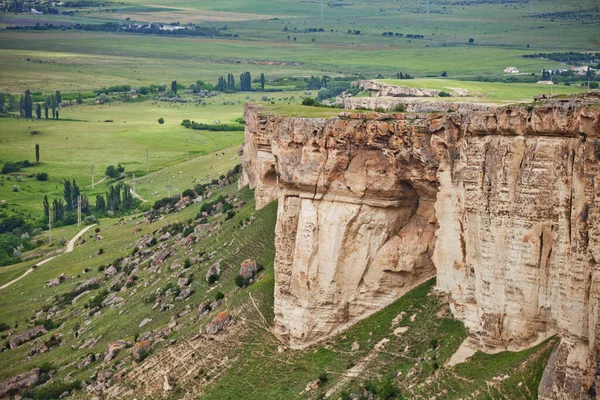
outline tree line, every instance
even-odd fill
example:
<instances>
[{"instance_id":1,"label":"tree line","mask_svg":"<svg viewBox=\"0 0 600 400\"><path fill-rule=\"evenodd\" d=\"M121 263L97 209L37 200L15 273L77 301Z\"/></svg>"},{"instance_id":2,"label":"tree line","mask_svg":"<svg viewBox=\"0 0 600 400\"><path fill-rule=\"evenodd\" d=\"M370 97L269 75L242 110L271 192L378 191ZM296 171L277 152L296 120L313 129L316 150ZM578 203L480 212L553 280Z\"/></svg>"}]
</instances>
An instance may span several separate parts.
<instances>
[{"instance_id":1,"label":"tree line","mask_svg":"<svg viewBox=\"0 0 600 400\"><path fill-rule=\"evenodd\" d=\"M83 217L94 215L97 217L106 216L114 216L120 214L124 214L133 209L139 206L139 200L135 199L131 192L130 186L121 182L115 185L111 185L108 190L104 195L100 194L96 195L96 202L95 206L90 205L89 201L85 193L82 193L79 187L74 179L71 181L66 178L63 182L63 197L58 199L53 199L51 203L47 195L45 195L43 201L43 214L42 225L47 226L50 216L54 226L63 226L77 223L77 210L79 206Z\"/></svg>"},{"instance_id":2,"label":"tree line","mask_svg":"<svg viewBox=\"0 0 600 400\"><path fill-rule=\"evenodd\" d=\"M235 77L232 73L228 73L226 78L222 76L218 77L217 83L214 87L214 90L221 92L251 91L256 90L252 86L252 78L250 72L245 72L239 75L239 83L236 83ZM264 73L261 73L260 78L256 81L258 84L258 90L264 90L265 86L265 77Z\"/></svg>"}]
</instances>

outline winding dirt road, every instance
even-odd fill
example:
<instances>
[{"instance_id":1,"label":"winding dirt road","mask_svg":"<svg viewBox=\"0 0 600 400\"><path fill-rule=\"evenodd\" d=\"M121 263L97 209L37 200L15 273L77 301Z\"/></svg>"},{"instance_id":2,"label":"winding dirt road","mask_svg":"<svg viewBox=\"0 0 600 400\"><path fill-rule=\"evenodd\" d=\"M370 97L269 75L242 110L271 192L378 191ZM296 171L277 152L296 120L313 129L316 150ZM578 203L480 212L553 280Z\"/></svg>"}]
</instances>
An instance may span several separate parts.
<instances>
[{"instance_id":1,"label":"winding dirt road","mask_svg":"<svg viewBox=\"0 0 600 400\"><path fill-rule=\"evenodd\" d=\"M1 286L0 287L0 291L8 287L14 283L22 279L26 276L32 272L38 267L54 259L62 254L68 253L73 251L76 241L86 232L91 228L97 224L93 224L86 227L80 231L67 243L66 250L62 253L58 255L45 259L39 262L29 269L23 274L17 278Z\"/></svg>"}]
</instances>

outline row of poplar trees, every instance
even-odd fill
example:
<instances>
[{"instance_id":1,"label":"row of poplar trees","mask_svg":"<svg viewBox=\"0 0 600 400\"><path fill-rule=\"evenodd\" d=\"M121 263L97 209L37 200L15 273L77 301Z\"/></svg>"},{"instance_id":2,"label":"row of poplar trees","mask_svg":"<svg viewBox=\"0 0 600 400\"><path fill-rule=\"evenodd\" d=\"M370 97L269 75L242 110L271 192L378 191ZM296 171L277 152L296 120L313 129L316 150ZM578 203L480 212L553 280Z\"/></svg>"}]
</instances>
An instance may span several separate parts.
<instances>
[{"instance_id":1,"label":"row of poplar trees","mask_svg":"<svg viewBox=\"0 0 600 400\"><path fill-rule=\"evenodd\" d=\"M66 213L77 210L78 205L78 201L81 200L81 208L82 214L90 215L91 211L90 205L85 193L81 193L79 188L75 180L65 180L63 183L63 199L54 199L51 207L48 197L44 196L43 204L44 214L44 221L47 221L51 211L53 221L60 221L64 219ZM134 206L135 202L130 190L130 186L126 184L120 183L116 185L111 185L105 195L96 195L96 202L95 211L101 215L109 211L114 212L128 210Z\"/></svg>"},{"instance_id":2,"label":"row of poplar trees","mask_svg":"<svg viewBox=\"0 0 600 400\"><path fill-rule=\"evenodd\" d=\"M33 103L31 91L27 90L20 97L18 105L14 96L9 94L8 97L8 103L5 95L0 92L0 112L7 112L16 111L17 106L18 107L21 118L33 119L35 114L38 120L42 118L42 109L43 107L45 119L50 119L49 113L51 110L51 119L59 119L59 113L58 109L62 101L60 91L56 91L55 95L46 96L43 103Z\"/></svg>"},{"instance_id":3,"label":"row of poplar trees","mask_svg":"<svg viewBox=\"0 0 600 400\"><path fill-rule=\"evenodd\" d=\"M234 75L230 73L228 74L226 79L222 76L219 77L216 85L215 90L223 92L244 91L252 91L252 80L250 72L245 72L240 75L239 81L239 85L236 85L236 83ZM264 90L265 82L265 77L262 72L259 81L261 90Z\"/></svg>"}]
</instances>

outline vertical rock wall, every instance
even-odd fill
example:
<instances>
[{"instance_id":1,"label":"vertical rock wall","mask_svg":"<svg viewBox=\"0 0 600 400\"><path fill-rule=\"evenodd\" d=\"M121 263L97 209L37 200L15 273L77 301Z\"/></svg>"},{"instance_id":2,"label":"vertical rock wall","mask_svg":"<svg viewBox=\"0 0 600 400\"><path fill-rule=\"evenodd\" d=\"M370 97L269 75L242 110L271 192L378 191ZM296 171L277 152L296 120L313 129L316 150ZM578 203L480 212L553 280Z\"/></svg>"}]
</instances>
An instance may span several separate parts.
<instances>
[{"instance_id":1,"label":"vertical rock wall","mask_svg":"<svg viewBox=\"0 0 600 400\"><path fill-rule=\"evenodd\" d=\"M480 109L466 113L402 114L345 114L330 120L274 117L248 105L245 116L247 127L243 156L244 176L240 183L255 187L258 208L278 198L279 205L276 241L275 333L295 347L304 347L375 312L436 273L438 289L451 293L451 306L455 316L466 324L474 341L485 350L522 349L549 335L560 334L561 341L547 368L541 398L576 398L590 386L599 357L600 321L600 109L590 100L580 99L535 106Z\"/></svg>"}]
</instances>

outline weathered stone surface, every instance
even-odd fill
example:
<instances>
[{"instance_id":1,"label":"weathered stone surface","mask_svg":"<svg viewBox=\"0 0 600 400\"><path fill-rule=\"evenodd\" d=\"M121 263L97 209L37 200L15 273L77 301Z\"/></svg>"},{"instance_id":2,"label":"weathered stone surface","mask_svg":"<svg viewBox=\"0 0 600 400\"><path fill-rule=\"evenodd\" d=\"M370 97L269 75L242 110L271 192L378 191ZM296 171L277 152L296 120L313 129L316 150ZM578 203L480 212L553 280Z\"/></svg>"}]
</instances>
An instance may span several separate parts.
<instances>
[{"instance_id":1,"label":"weathered stone surface","mask_svg":"<svg viewBox=\"0 0 600 400\"><path fill-rule=\"evenodd\" d=\"M466 324L474 341L484 350L523 349L546 336L558 333L561 339L555 366L562 378L553 380L552 394L560 398L576 398L590 386L600 350L600 108L590 99L553 100L529 109L523 106L475 107L467 113L345 114L329 119L287 118L265 114L251 104L245 110L246 132L242 160L244 169L240 185L249 183L255 190L257 208L279 199L276 233L275 286L275 332L293 347L305 347L375 312L437 272L437 288L450 294L452 313Z\"/></svg>"},{"instance_id":2,"label":"weathered stone surface","mask_svg":"<svg viewBox=\"0 0 600 400\"><path fill-rule=\"evenodd\" d=\"M17 348L22 344L30 341L48 332L44 327L45 326L40 325L30 329L20 334L14 335L9 339L9 345L11 349Z\"/></svg>"},{"instance_id":3,"label":"weathered stone surface","mask_svg":"<svg viewBox=\"0 0 600 400\"><path fill-rule=\"evenodd\" d=\"M18 375L9 378L1 382L0 383L0 398L4 398L4 397L9 395L9 393L16 394L29 387L38 383L40 379L41 375L41 368L34 368L34 369Z\"/></svg>"},{"instance_id":4,"label":"weathered stone surface","mask_svg":"<svg viewBox=\"0 0 600 400\"><path fill-rule=\"evenodd\" d=\"M134 346L132 350L132 356L135 361L141 361L147 356L150 351L151 347L151 342L147 340L137 342Z\"/></svg>"},{"instance_id":5,"label":"weathered stone surface","mask_svg":"<svg viewBox=\"0 0 600 400\"><path fill-rule=\"evenodd\" d=\"M262 266L261 266L254 260L250 259L246 259L241 263L240 268L240 275L245 279L249 279L254 278L257 273L262 270Z\"/></svg>"},{"instance_id":6,"label":"weathered stone surface","mask_svg":"<svg viewBox=\"0 0 600 400\"><path fill-rule=\"evenodd\" d=\"M207 271L207 272L205 277L208 282L210 276L213 275L220 275L221 270L220 268L220 264L221 260L219 260L214 263L211 266Z\"/></svg>"},{"instance_id":7,"label":"weathered stone surface","mask_svg":"<svg viewBox=\"0 0 600 400\"><path fill-rule=\"evenodd\" d=\"M217 314L209 324L206 329L206 333L210 335L214 335L224 329L230 324L231 318L229 312L226 310Z\"/></svg>"},{"instance_id":8,"label":"weathered stone surface","mask_svg":"<svg viewBox=\"0 0 600 400\"><path fill-rule=\"evenodd\" d=\"M358 86L364 90L370 92L372 96L377 97L437 97L441 91L435 90L410 87L405 87L367 80L358 81Z\"/></svg>"}]
</instances>

